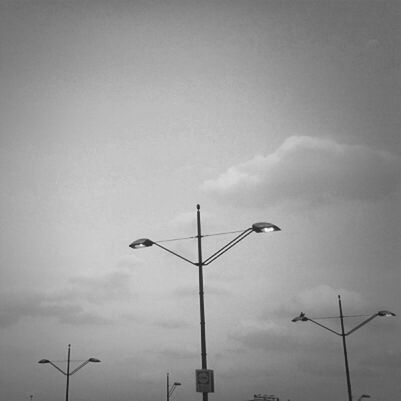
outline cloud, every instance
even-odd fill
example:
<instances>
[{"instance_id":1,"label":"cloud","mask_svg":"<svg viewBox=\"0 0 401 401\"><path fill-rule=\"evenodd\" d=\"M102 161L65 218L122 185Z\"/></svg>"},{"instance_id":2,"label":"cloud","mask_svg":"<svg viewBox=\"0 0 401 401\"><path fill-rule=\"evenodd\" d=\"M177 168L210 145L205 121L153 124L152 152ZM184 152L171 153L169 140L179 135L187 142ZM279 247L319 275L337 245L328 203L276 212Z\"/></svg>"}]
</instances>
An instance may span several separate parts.
<instances>
[{"instance_id":1,"label":"cloud","mask_svg":"<svg viewBox=\"0 0 401 401\"><path fill-rule=\"evenodd\" d=\"M184 320L180 319L176 319L170 318L172 319L163 319L155 322L154 324L159 327L162 328L170 330L186 328L190 326L189 323Z\"/></svg>"},{"instance_id":2,"label":"cloud","mask_svg":"<svg viewBox=\"0 0 401 401\"><path fill-rule=\"evenodd\" d=\"M60 289L42 292L24 288L4 291L0 293L0 326L9 326L17 323L20 319L28 317L47 317L56 318L62 323L75 325L90 324L108 324L112 322L111 318L104 316L105 312L103 307L102 313L96 312L96 306L103 304L126 299L131 296L130 284L131 272L119 270L99 275L93 275L79 276L71 278L66 286Z\"/></svg>"},{"instance_id":3,"label":"cloud","mask_svg":"<svg viewBox=\"0 0 401 401\"><path fill-rule=\"evenodd\" d=\"M289 343L294 344L295 339L285 326L279 324L279 323L268 320L264 321L256 320L241 321L238 326L230 333L230 338L235 340L250 348L272 349L273 346L276 351L279 347L282 352L289 348L288 347Z\"/></svg>"},{"instance_id":4,"label":"cloud","mask_svg":"<svg viewBox=\"0 0 401 401\"><path fill-rule=\"evenodd\" d=\"M190 297L193 298L194 294L198 294L199 290L197 286L190 284L192 285L183 285L178 288L174 291L174 295L178 297L186 298ZM226 289L221 286L217 286L210 283L205 291L209 297L209 295L220 297L232 296L232 291Z\"/></svg>"},{"instance_id":5,"label":"cloud","mask_svg":"<svg viewBox=\"0 0 401 401\"><path fill-rule=\"evenodd\" d=\"M1 309L0 310L0 326L5 327L18 323L21 319L29 317L30 318L44 317L51 318L57 318L60 322L74 325L89 324L106 324L111 322L110 320L101 316L94 312L85 311L83 307L74 303L62 303L48 295L40 293L23 291L7 291L0 294Z\"/></svg>"},{"instance_id":6,"label":"cloud","mask_svg":"<svg viewBox=\"0 0 401 401\"><path fill-rule=\"evenodd\" d=\"M391 368L395 371L400 368L401 364L401 351L397 349L391 350L385 350L381 349L376 351L370 355L365 355L359 362L358 367L366 372L372 372L377 373L377 370L387 367Z\"/></svg>"},{"instance_id":7,"label":"cloud","mask_svg":"<svg viewBox=\"0 0 401 401\"><path fill-rule=\"evenodd\" d=\"M311 317L339 317L338 302L338 293L342 298L344 315L366 313L366 304L360 294L344 289L336 289L324 284L303 291L289 300L281 307L272 313L270 310L264 315L259 316L253 320L242 321L230 334L230 338L239 342L248 348L255 348L286 353L301 347L304 351L318 349L331 351L336 348L330 337L320 336L316 339L312 333L305 337L299 335L295 325L290 320L302 311ZM337 322L333 322L333 330L340 330L337 326ZM331 327L331 319L328 323L321 322Z\"/></svg>"},{"instance_id":8,"label":"cloud","mask_svg":"<svg viewBox=\"0 0 401 401\"><path fill-rule=\"evenodd\" d=\"M162 356L169 360L188 359L193 359L198 357L198 353L197 350L191 347L186 347L181 344L182 345L175 347L177 348L166 348L152 351L159 356Z\"/></svg>"},{"instance_id":9,"label":"cloud","mask_svg":"<svg viewBox=\"0 0 401 401\"><path fill-rule=\"evenodd\" d=\"M234 199L238 202L250 206L261 206L265 204L274 204L281 201L301 201L307 204L321 204L339 199L364 200L377 200L399 190L400 174L400 164L395 156L387 152L371 149L365 146L357 145L340 144L330 139L302 136L293 136L286 139L283 143L275 152L265 156L259 155L244 163L229 168L217 178L206 181L202 184L202 190L221 198Z\"/></svg>"},{"instance_id":10,"label":"cloud","mask_svg":"<svg viewBox=\"0 0 401 401\"><path fill-rule=\"evenodd\" d=\"M71 287L64 294L60 294L60 297L67 298L73 295L76 299L85 300L91 303L103 303L107 301L130 297L131 293L130 282L132 275L129 271L114 271L98 276L91 275L74 277L70 279L70 283Z\"/></svg>"}]
</instances>

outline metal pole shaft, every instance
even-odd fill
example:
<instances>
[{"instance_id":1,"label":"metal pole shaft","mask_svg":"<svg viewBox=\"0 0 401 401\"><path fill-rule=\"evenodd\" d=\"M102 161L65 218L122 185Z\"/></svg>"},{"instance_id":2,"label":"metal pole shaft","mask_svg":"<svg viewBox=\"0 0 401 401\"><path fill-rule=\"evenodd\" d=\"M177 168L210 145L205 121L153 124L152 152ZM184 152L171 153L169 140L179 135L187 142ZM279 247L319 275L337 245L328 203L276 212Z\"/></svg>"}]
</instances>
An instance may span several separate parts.
<instances>
[{"instance_id":1,"label":"metal pole shaft","mask_svg":"<svg viewBox=\"0 0 401 401\"><path fill-rule=\"evenodd\" d=\"M68 401L69 397L69 387L70 369L70 354L71 346L69 343L68 348L67 366L67 372L66 377L67 375L66 390L66 398L65 396L66 401Z\"/></svg>"},{"instance_id":2,"label":"metal pole shaft","mask_svg":"<svg viewBox=\"0 0 401 401\"><path fill-rule=\"evenodd\" d=\"M167 401L169 401L169 373L167 373L167 393L166 391L167 397Z\"/></svg>"},{"instance_id":3,"label":"metal pole shaft","mask_svg":"<svg viewBox=\"0 0 401 401\"><path fill-rule=\"evenodd\" d=\"M201 340L201 353L202 369L207 369L207 363L206 342L205 319L204 301L203 278L202 246L201 226L200 213L200 206L198 203L197 208L197 228L198 250L198 259L199 281L199 289L200 311ZM203 391L203 401L208 401L208 393Z\"/></svg>"},{"instance_id":4,"label":"metal pole shaft","mask_svg":"<svg viewBox=\"0 0 401 401\"><path fill-rule=\"evenodd\" d=\"M348 397L348 401L352 401L352 395L351 382L350 375L347 352L345 335L344 326L342 307L340 295L338 295L339 307L340 312L341 328L341 333L343 345L345 362L346 375L347 383Z\"/></svg>"}]
</instances>

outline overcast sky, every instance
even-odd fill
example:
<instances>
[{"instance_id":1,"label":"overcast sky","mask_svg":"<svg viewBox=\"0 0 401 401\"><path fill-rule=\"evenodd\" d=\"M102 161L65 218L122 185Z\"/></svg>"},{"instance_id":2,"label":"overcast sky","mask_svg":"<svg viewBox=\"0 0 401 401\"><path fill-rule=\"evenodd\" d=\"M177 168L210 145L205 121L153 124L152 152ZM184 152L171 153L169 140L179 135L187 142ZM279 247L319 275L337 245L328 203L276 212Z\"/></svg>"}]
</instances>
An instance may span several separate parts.
<instances>
[{"instance_id":1,"label":"overcast sky","mask_svg":"<svg viewBox=\"0 0 401 401\"><path fill-rule=\"evenodd\" d=\"M203 234L242 230L261 220L279 225L281 232L251 235L204 270L208 367L215 370L215 394L210 395L210 401L246 401L258 392L296 401L339 401L347 397L341 338L311 323L291 323L291 319L302 311L311 317L339 316L337 295L341 294L344 314L370 315L382 309L396 312L397 318L376 318L347 338L354 398L370 393L372 401L394 401L400 394L401 353L400 294L400 1L218 1L37 1L1 0L0 5L0 204L1 210L0 261L0 400L63 401L66 379L53 367L36 363L46 357L64 368L68 344L72 345L73 364L94 356L103 363L87 365L71 379L70 401L149 401L165 399L166 374L183 385L174 392L174 401L201 401L201 394L195 393L195 370L201 367L197 268L155 247L134 251L127 246L134 240L145 236L155 241L196 235L196 204L200 203ZM196 240L184 240L164 244L193 261L197 259ZM205 237L202 250L206 258L233 236ZM335 330L341 330L338 319L319 321ZM349 330L367 317L345 319Z\"/></svg>"}]
</instances>

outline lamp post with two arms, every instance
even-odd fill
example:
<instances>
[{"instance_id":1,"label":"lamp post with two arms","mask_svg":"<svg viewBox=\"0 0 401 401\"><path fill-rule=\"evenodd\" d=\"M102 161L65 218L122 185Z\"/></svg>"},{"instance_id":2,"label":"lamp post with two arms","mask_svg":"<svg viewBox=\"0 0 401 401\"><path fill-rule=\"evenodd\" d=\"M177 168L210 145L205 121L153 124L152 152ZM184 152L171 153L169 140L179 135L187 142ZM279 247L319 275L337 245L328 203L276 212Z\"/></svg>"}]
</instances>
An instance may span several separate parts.
<instances>
[{"instance_id":1,"label":"lamp post with two arms","mask_svg":"<svg viewBox=\"0 0 401 401\"><path fill-rule=\"evenodd\" d=\"M205 321L204 294L203 283L203 267L208 265L217 259L253 232L258 233L280 231L280 228L273 224L261 222L253 224L252 226L244 230L237 231L241 233L217 251L205 259L203 259L202 252L202 237L225 234L225 233L202 235L201 230L200 205L198 203L197 208L197 236L188 238L197 238L198 261L194 262L166 247L160 244L161 241L156 242L146 238L142 238L132 242L129 246L134 249L149 247L154 245L175 256L193 265L198 267L199 283L200 324L201 332L201 357L202 371L198 377L206 381L209 379L204 375L207 368L206 340ZM212 390L203 391L202 389L198 391L203 393L203 401L208 401L208 391L214 391Z\"/></svg>"},{"instance_id":2,"label":"lamp post with two arms","mask_svg":"<svg viewBox=\"0 0 401 401\"><path fill-rule=\"evenodd\" d=\"M339 318L341 323L341 332L338 332L316 321L316 319L328 319L333 317L323 318L311 318L306 316L303 312L298 316L292 319L292 322L297 322L301 321L304 322L309 321L337 335L342 337L345 365L346 376L348 396L348 401L352 401L352 393L350 373L349 369L347 349L346 342L346 337L354 332L375 318L378 317L395 316L394 312L384 311L380 311L371 315L365 320L360 323L348 332L345 332L344 325L344 318L352 317L369 316L367 315L356 315L344 316L342 309L341 298L339 294L338 296L339 308L340 316L333 318ZM367 398L365 394L363 398Z\"/></svg>"},{"instance_id":3,"label":"lamp post with two arms","mask_svg":"<svg viewBox=\"0 0 401 401\"><path fill-rule=\"evenodd\" d=\"M70 366L71 358L70 360L71 350L71 346L69 343L68 347L67 364L67 370L66 372L60 368L53 362L47 359L42 359L37 363L44 364L49 364L59 371L61 373L66 376L66 386L65 401L69 401L69 385L70 377L87 364L90 363L95 363L102 362L98 359L93 357L88 359L82 363L76 368L74 370L70 371Z\"/></svg>"},{"instance_id":4,"label":"lamp post with two arms","mask_svg":"<svg viewBox=\"0 0 401 401\"><path fill-rule=\"evenodd\" d=\"M167 383L166 396L166 400L169 401L171 396L176 388L176 387L181 385L181 383L179 382L174 382L172 386L170 388L169 378L169 374L168 372L166 376L167 378Z\"/></svg>"}]
</instances>

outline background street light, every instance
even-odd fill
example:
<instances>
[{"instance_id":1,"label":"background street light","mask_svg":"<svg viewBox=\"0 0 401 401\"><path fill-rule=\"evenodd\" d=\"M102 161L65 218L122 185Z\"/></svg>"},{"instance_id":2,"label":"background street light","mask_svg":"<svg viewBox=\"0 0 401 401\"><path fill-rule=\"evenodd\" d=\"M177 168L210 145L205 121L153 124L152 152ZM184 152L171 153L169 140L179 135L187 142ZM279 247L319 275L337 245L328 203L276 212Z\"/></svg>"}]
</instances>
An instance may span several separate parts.
<instances>
[{"instance_id":1,"label":"background street light","mask_svg":"<svg viewBox=\"0 0 401 401\"><path fill-rule=\"evenodd\" d=\"M346 375L347 383L348 397L348 401L352 401L352 395L351 382L349 368L347 351L346 344L346 337L369 322L373 319L377 317L381 317L396 316L393 312L387 311L380 311L372 315L349 331L345 333L344 326L344 317L368 316L364 315L344 316L342 310L341 298L339 294L338 297L340 316L339 316L341 323L341 332L337 332L313 319L324 319L326 318L316 318L312 319L306 316L305 313L301 312L300 315L292 319L292 322L296 322L303 321L301 322L309 321L333 333L342 337L343 346L344 354ZM358 401L362 398L369 398L370 396L366 395L362 395Z\"/></svg>"},{"instance_id":2,"label":"background street light","mask_svg":"<svg viewBox=\"0 0 401 401\"><path fill-rule=\"evenodd\" d=\"M360 401L364 398L370 398L371 396L367 394L362 394L358 399L358 401Z\"/></svg>"},{"instance_id":3,"label":"background street light","mask_svg":"<svg viewBox=\"0 0 401 401\"><path fill-rule=\"evenodd\" d=\"M250 227L240 232L236 237L210 256L204 260L202 257L202 238L201 229L200 206L198 203L197 208L197 236L188 238L197 238L198 248L198 261L194 262L164 246L160 244L161 241L156 242L147 238L143 238L136 240L129 245L131 248L136 249L148 247L154 245L184 260L189 263L198 267L199 279L200 322L201 332L201 355L202 369L207 369L207 367L205 321L204 300L203 281L203 266L207 266L249 235L254 232L258 233L280 231L280 228L274 224L262 222L256 223ZM203 392L203 401L208 401L208 392ZM208 236L224 234L225 233L206 235Z\"/></svg>"},{"instance_id":4,"label":"background street light","mask_svg":"<svg viewBox=\"0 0 401 401\"><path fill-rule=\"evenodd\" d=\"M51 361L47 359L42 359L37 363L44 364L49 364L52 366L64 375L66 376L66 392L65 401L68 401L69 395L69 378L75 373L87 364L91 362L95 363L102 362L98 359L93 357L88 359L82 363L76 368L70 372L70 360L71 346L69 343L68 347L67 366L67 370L66 372L60 368L55 364Z\"/></svg>"},{"instance_id":5,"label":"background street light","mask_svg":"<svg viewBox=\"0 0 401 401\"><path fill-rule=\"evenodd\" d=\"M171 396L173 393L176 387L181 385L181 383L179 382L174 382L172 387L170 389L169 380L169 373L167 373L167 386L166 397L167 401L169 401Z\"/></svg>"}]
</instances>

